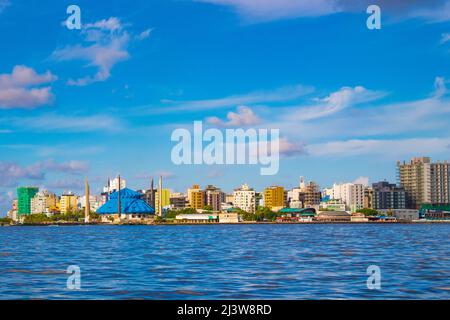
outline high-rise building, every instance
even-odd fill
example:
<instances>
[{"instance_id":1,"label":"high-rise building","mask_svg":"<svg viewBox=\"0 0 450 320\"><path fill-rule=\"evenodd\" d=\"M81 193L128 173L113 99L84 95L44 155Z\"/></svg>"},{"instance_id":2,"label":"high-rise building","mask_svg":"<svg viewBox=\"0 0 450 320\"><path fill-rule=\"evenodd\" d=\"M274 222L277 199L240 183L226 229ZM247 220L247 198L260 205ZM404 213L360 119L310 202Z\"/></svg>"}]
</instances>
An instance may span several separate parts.
<instances>
[{"instance_id":1,"label":"high-rise building","mask_svg":"<svg viewBox=\"0 0 450 320\"><path fill-rule=\"evenodd\" d=\"M280 186L272 186L267 188L266 188L264 192L264 206L270 209L281 209L284 207L285 203L285 197L284 188Z\"/></svg>"},{"instance_id":2,"label":"high-rise building","mask_svg":"<svg viewBox=\"0 0 450 320\"><path fill-rule=\"evenodd\" d=\"M225 203L229 204L233 204L234 202L234 194L226 194L225 199Z\"/></svg>"},{"instance_id":3,"label":"high-rise building","mask_svg":"<svg viewBox=\"0 0 450 320\"><path fill-rule=\"evenodd\" d=\"M255 213L256 207L256 194L255 190L251 188L246 184L244 184L239 188L234 190L234 206L241 209L242 210L251 213Z\"/></svg>"},{"instance_id":4,"label":"high-rise building","mask_svg":"<svg viewBox=\"0 0 450 320\"><path fill-rule=\"evenodd\" d=\"M347 208L353 212L364 208L365 200L364 202L365 196L365 186L361 184L347 183L342 184L334 184L332 188L325 190L326 195L330 197L330 199L334 199L341 200L346 204Z\"/></svg>"},{"instance_id":5,"label":"high-rise building","mask_svg":"<svg viewBox=\"0 0 450 320\"><path fill-rule=\"evenodd\" d=\"M213 211L221 211L221 206L224 201L225 203L225 193L223 192L218 188L214 186L210 185L208 185L205 189L205 199L206 205L211 207Z\"/></svg>"},{"instance_id":6,"label":"high-rise building","mask_svg":"<svg viewBox=\"0 0 450 320\"><path fill-rule=\"evenodd\" d=\"M287 192L287 202L290 208L299 208L314 207L319 206L321 201L322 195L319 186L315 183L311 181L305 184L304 178L301 176L299 188L298 186Z\"/></svg>"},{"instance_id":7,"label":"high-rise building","mask_svg":"<svg viewBox=\"0 0 450 320\"><path fill-rule=\"evenodd\" d=\"M110 194L114 192L119 190L119 179L120 181L120 189L125 189L126 187L126 180L122 178L116 177L118 178L112 179L112 180L108 178L108 184L103 189L103 193L108 193Z\"/></svg>"},{"instance_id":8,"label":"high-rise building","mask_svg":"<svg viewBox=\"0 0 450 320\"><path fill-rule=\"evenodd\" d=\"M61 214L67 214L74 213L77 209L78 199L77 201L77 196L70 192L66 193L65 193L61 196L60 203L60 208Z\"/></svg>"},{"instance_id":9,"label":"high-rise building","mask_svg":"<svg viewBox=\"0 0 450 320\"><path fill-rule=\"evenodd\" d=\"M364 208L373 208L373 194L374 190L372 188L368 187L366 187L364 191Z\"/></svg>"},{"instance_id":10,"label":"high-rise building","mask_svg":"<svg viewBox=\"0 0 450 320\"><path fill-rule=\"evenodd\" d=\"M395 184L391 184L385 181L380 182L373 184L373 191L372 208L376 210L391 209L406 209L406 194L404 189L396 186Z\"/></svg>"},{"instance_id":11,"label":"high-rise building","mask_svg":"<svg viewBox=\"0 0 450 320\"><path fill-rule=\"evenodd\" d=\"M155 200L155 206L156 214L159 215L160 213L159 211L161 207L162 209L165 207L170 206L170 204L171 194L169 189L162 189L161 194L161 198L159 195L159 189L156 193ZM161 206L160 203L160 198L161 200Z\"/></svg>"},{"instance_id":12,"label":"high-rise building","mask_svg":"<svg viewBox=\"0 0 450 320\"><path fill-rule=\"evenodd\" d=\"M18 205L18 216L19 218L24 215L30 215L31 213L31 199L38 193L39 189L36 187L19 187L18 189L17 187Z\"/></svg>"},{"instance_id":13,"label":"high-rise building","mask_svg":"<svg viewBox=\"0 0 450 320\"><path fill-rule=\"evenodd\" d=\"M406 207L410 209L418 209L423 204L450 204L450 165L447 161L443 162L432 163L430 157L422 157L420 158L413 158L410 162L397 162L397 168L398 178L400 186L406 191Z\"/></svg>"},{"instance_id":14,"label":"high-rise building","mask_svg":"<svg viewBox=\"0 0 450 320\"><path fill-rule=\"evenodd\" d=\"M47 190L42 190L37 193L31 200L31 214L47 214L51 213L51 208L56 206L58 202L58 199L56 195L48 192Z\"/></svg>"},{"instance_id":15,"label":"high-rise building","mask_svg":"<svg viewBox=\"0 0 450 320\"><path fill-rule=\"evenodd\" d=\"M186 208L188 204L187 197L184 193L171 193L170 198L170 205L172 209L182 209Z\"/></svg>"},{"instance_id":16,"label":"high-rise building","mask_svg":"<svg viewBox=\"0 0 450 320\"><path fill-rule=\"evenodd\" d=\"M200 189L200 185L193 185L193 187L189 189L188 190L187 195L188 193L188 201L190 208L195 209L202 209L204 208L206 203L205 200L205 191Z\"/></svg>"}]
</instances>

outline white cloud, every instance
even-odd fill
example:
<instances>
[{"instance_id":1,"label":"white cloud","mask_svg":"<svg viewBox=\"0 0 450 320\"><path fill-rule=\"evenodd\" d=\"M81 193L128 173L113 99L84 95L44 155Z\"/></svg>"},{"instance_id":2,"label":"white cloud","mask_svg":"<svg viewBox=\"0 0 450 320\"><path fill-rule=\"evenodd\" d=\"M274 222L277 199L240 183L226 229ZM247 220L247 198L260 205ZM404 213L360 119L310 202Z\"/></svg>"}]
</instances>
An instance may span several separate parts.
<instances>
[{"instance_id":1,"label":"white cloud","mask_svg":"<svg viewBox=\"0 0 450 320\"><path fill-rule=\"evenodd\" d=\"M369 186L369 177L360 176L362 177L358 177L355 181L352 182L355 184L360 184L366 186L366 187Z\"/></svg>"},{"instance_id":2,"label":"white cloud","mask_svg":"<svg viewBox=\"0 0 450 320\"><path fill-rule=\"evenodd\" d=\"M227 117L228 121L223 121L217 117L213 117L207 118L207 123L221 127L243 127L255 125L259 124L262 120L248 107L244 106L240 106L237 108L237 112L228 112Z\"/></svg>"},{"instance_id":3,"label":"white cloud","mask_svg":"<svg viewBox=\"0 0 450 320\"><path fill-rule=\"evenodd\" d=\"M10 1L8 0L0 0L0 13L10 5Z\"/></svg>"},{"instance_id":4,"label":"white cloud","mask_svg":"<svg viewBox=\"0 0 450 320\"><path fill-rule=\"evenodd\" d=\"M281 138L279 141L279 151L280 155L289 157L291 156L306 155L307 153L305 144L301 142L292 142L287 139L287 138Z\"/></svg>"},{"instance_id":5,"label":"white cloud","mask_svg":"<svg viewBox=\"0 0 450 320\"><path fill-rule=\"evenodd\" d=\"M123 126L121 122L115 118L105 115L79 116L64 116L53 114L45 114L40 116L32 117L9 118L0 119L0 123L4 122L15 127L19 130L26 130L43 132L50 131L75 132L107 131L112 132L122 130Z\"/></svg>"},{"instance_id":6,"label":"white cloud","mask_svg":"<svg viewBox=\"0 0 450 320\"><path fill-rule=\"evenodd\" d=\"M357 139L327 142L323 143L308 145L307 150L309 155L314 156L341 157L351 157L365 155L376 155L394 157L411 156L417 154L425 154L429 155L436 154L448 153L448 146L450 143L450 138L412 138L410 139L399 139L395 140L371 139L365 140L361 139Z\"/></svg>"},{"instance_id":7,"label":"white cloud","mask_svg":"<svg viewBox=\"0 0 450 320\"><path fill-rule=\"evenodd\" d=\"M0 109L19 108L32 108L50 104L53 100L54 96L51 92L51 87L49 86L41 87L42 85L51 83L58 78L49 71L43 74L38 74L34 69L21 65L16 65L13 69L11 74L0 74Z\"/></svg>"},{"instance_id":8,"label":"white cloud","mask_svg":"<svg viewBox=\"0 0 450 320\"><path fill-rule=\"evenodd\" d=\"M111 18L98 21L94 23L89 23L82 26L82 33L84 37L85 45L70 45L60 49L55 50L52 54L52 58L58 61L68 61L79 60L88 62L87 67L93 67L97 69L96 74L76 79L69 79L67 84L77 86L84 86L96 82L107 80L111 75L112 68L118 63L129 59L130 55L128 51L128 47L131 39L145 39L150 34L150 30L146 30L137 37L132 36L125 30L127 26L121 23L120 19L113 17L109 17Z\"/></svg>"},{"instance_id":9,"label":"white cloud","mask_svg":"<svg viewBox=\"0 0 450 320\"><path fill-rule=\"evenodd\" d=\"M243 95L236 95L215 99L202 100L180 101L176 101L166 100L162 102L168 105L159 110L152 110L152 112L160 113L184 111L198 111L215 109L229 107L235 107L241 105L248 105L260 103L272 103L292 100L309 94L313 92L313 88L300 85L296 85L292 86L288 86L266 91L263 90L251 92Z\"/></svg>"},{"instance_id":10,"label":"white cloud","mask_svg":"<svg viewBox=\"0 0 450 320\"><path fill-rule=\"evenodd\" d=\"M138 35L137 34L136 39L141 40L143 40L149 37L151 32L154 30L152 29L148 29L142 32Z\"/></svg>"},{"instance_id":11,"label":"white cloud","mask_svg":"<svg viewBox=\"0 0 450 320\"><path fill-rule=\"evenodd\" d=\"M442 44L446 43L450 41L450 33L445 33L441 35L441 44Z\"/></svg>"},{"instance_id":12,"label":"white cloud","mask_svg":"<svg viewBox=\"0 0 450 320\"><path fill-rule=\"evenodd\" d=\"M365 13L366 8L371 4L374 4L372 0L266 0L195 0L193 1L232 7L244 18L251 21L267 21L286 18L307 17L325 16L342 12L356 12ZM408 1L401 0L378 0L376 4L380 6L384 12L397 18L419 18L435 22L446 21L450 19L450 2L446 0Z\"/></svg>"},{"instance_id":13,"label":"white cloud","mask_svg":"<svg viewBox=\"0 0 450 320\"><path fill-rule=\"evenodd\" d=\"M288 121L303 121L316 119L332 115L341 111L349 107L379 99L387 95L383 92L369 90L361 86L357 86L353 88L349 87L344 87L337 91L322 99L316 99L317 104L312 106L300 106L295 109L291 107L287 111L288 115L286 117Z\"/></svg>"},{"instance_id":14,"label":"white cloud","mask_svg":"<svg viewBox=\"0 0 450 320\"><path fill-rule=\"evenodd\" d=\"M15 162L0 162L0 175L3 179L0 179L0 186L9 186L7 187L15 186L22 180L44 180L46 173L51 172L55 172L73 174L79 174L87 172L89 169L88 163L80 161L73 160L66 162L56 162L53 160L45 160L47 161L38 162L28 166L23 166Z\"/></svg>"},{"instance_id":15,"label":"white cloud","mask_svg":"<svg viewBox=\"0 0 450 320\"><path fill-rule=\"evenodd\" d=\"M259 20L268 20L287 17L294 17L317 16L332 14L340 11L335 0L316 0L314 1L306 0L227 0L196 0L198 1L221 5L230 6L234 8L242 15L248 18Z\"/></svg>"}]
</instances>

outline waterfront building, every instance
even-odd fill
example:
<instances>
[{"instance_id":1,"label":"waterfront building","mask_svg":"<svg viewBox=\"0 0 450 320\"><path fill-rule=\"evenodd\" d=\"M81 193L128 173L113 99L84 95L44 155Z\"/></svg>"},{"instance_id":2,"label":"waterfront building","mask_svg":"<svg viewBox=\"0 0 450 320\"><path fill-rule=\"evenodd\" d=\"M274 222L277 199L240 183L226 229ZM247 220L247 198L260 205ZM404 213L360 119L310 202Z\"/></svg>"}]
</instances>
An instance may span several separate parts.
<instances>
[{"instance_id":1,"label":"waterfront building","mask_svg":"<svg viewBox=\"0 0 450 320\"><path fill-rule=\"evenodd\" d=\"M31 199L38 193L39 189L36 187L19 187L18 189L17 187L18 207L18 218L20 218L25 215L30 215L31 213Z\"/></svg>"},{"instance_id":2,"label":"waterfront building","mask_svg":"<svg viewBox=\"0 0 450 320\"><path fill-rule=\"evenodd\" d=\"M364 201L365 189L364 185L360 184L348 183L342 184L334 184L332 188L325 190L326 194L332 199L339 200L343 201L346 205L347 209L353 212L355 212L360 209L364 209Z\"/></svg>"},{"instance_id":3,"label":"waterfront building","mask_svg":"<svg viewBox=\"0 0 450 320\"><path fill-rule=\"evenodd\" d=\"M336 211L346 211L346 204L340 199L328 199L326 200L321 202L320 205L321 210Z\"/></svg>"},{"instance_id":4,"label":"waterfront building","mask_svg":"<svg viewBox=\"0 0 450 320\"><path fill-rule=\"evenodd\" d=\"M106 203L96 210L101 217L102 222L111 223L119 223L123 221L132 223L137 222L149 222L153 221L155 212L154 208L150 207L145 201L141 199L141 195L139 193L127 188L120 190L120 198L119 195L119 191L113 192Z\"/></svg>"},{"instance_id":5,"label":"waterfront building","mask_svg":"<svg viewBox=\"0 0 450 320\"><path fill-rule=\"evenodd\" d=\"M65 193L61 196L60 203L60 210L61 214L68 214L73 213L77 210L78 200L77 196L73 194L73 193L69 191L70 192Z\"/></svg>"},{"instance_id":6,"label":"waterfront building","mask_svg":"<svg viewBox=\"0 0 450 320\"><path fill-rule=\"evenodd\" d=\"M160 208L164 209L165 207L169 207L171 203L170 201L171 197L171 194L169 189L162 189L161 192L161 198L159 195L159 189L155 194L155 204L156 214L159 215L160 215ZM160 203L160 198L161 200L161 206Z\"/></svg>"},{"instance_id":7,"label":"waterfront building","mask_svg":"<svg viewBox=\"0 0 450 320\"><path fill-rule=\"evenodd\" d=\"M206 203L205 200L205 191L200 189L200 185L193 185L193 187L189 189L188 189L187 193L188 197L188 201L190 208L195 209L202 209L204 208Z\"/></svg>"},{"instance_id":8,"label":"waterfront building","mask_svg":"<svg viewBox=\"0 0 450 320\"><path fill-rule=\"evenodd\" d=\"M322 196L322 192L321 194L320 188L317 184L311 181L306 184L302 176L300 179L300 183L299 187L295 187L287 193L287 200L289 207L294 208L298 208L319 207Z\"/></svg>"},{"instance_id":9,"label":"waterfront building","mask_svg":"<svg viewBox=\"0 0 450 320\"><path fill-rule=\"evenodd\" d=\"M221 211L222 204L225 200L225 193L223 192L218 188L211 185L208 185L205 189L205 199L206 205L212 207L213 212L214 211Z\"/></svg>"},{"instance_id":10,"label":"waterfront building","mask_svg":"<svg viewBox=\"0 0 450 320\"><path fill-rule=\"evenodd\" d=\"M398 220L403 221L409 221L418 220L419 218L419 210L415 209L382 209L377 211L383 216L389 216L394 217Z\"/></svg>"},{"instance_id":11,"label":"waterfront building","mask_svg":"<svg viewBox=\"0 0 450 320\"><path fill-rule=\"evenodd\" d=\"M282 208L282 209L278 211L278 215L276 221L279 222L312 222L314 219L316 215L316 210L313 208Z\"/></svg>"},{"instance_id":12,"label":"waterfront building","mask_svg":"<svg viewBox=\"0 0 450 320\"><path fill-rule=\"evenodd\" d=\"M210 223L215 223L219 222L219 216L216 214L180 214L182 215L177 215L175 221L178 223L199 224Z\"/></svg>"},{"instance_id":13,"label":"waterfront building","mask_svg":"<svg viewBox=\"0 0 450 320\"><path fill-rule=\"evenodd\" d=\"M372 207L374 210L387 209L406 209L406 194L404 189L388 182L382 181L373 184L373 194Z\"/></svg>"},{"instance_id":14,"label":"waterfront building","mask_svg":"<svg viewBox=\"0 0 450 320\"><path fill-rule=\"evenodd\" d=\"M219 216L219 223L229 224L238 223L240 222L240 217L238 213L236 212L232 212L232 211L230 212L225 212L219 213L218 218Z\"/></svg>"},{"instance_id":15,"label":"waterfront building","mask_svg":"<svg viewBox=\"0 0 450 320\"><path fill-rule=\"evenodd\" d=\"M49 215L52 213L51 209L55 207L57 207L56 206L58 202L58 198L55 194L51 193L50 193L46 190L40 190L31 200L31 214L45 214Z\"/></svg>"},{"instance_id":16,"label":"waterfront building","mask_svg":"<svg viewBox=\"0 0 450 320\"><path fill-rule=\"evenodd\" d=\"M369 221L368 217L366 217L363 213L359 213L355 212L357 213L352 213L351 218L351 222L367 222Z\"/></svg>"},{"instance_id":17,"label":"waterfront building","mask_svg":"<svg viewBox=\"0 0 450 320\"><path fill-rule=\"evenodd\" d=\"M351 220L351 214L348 213L344 211L324 211L319 213L316 217L317 221L324 222L350 222Z\"/></svg>"},{"instance_id":18,"label":"waterfront building","mask_svg":"<svg viewBox=\"0 0 450 320\"><path fill-rule=\"evenodd\" d=\"M408 162L397 162L397 173L400 186L403 187L406 193L406 207L410 209L419 209L422 204L450 204L450 165L447 161L443 162L432 163L431 158L427 157L415 158Z\"/></svg>"},{"instance_id":19,"label":"waterfront building","mask_svg":"<svg viewBox=\"0 0 450 320\"><path fill-rule=\"evenodd\" d=\"M422 219L433 220L450 220L450 206L449 204L437 205L429 204L426 204L422 205L419 212Z\"/></svg>"},{"instance_id":20,"label":"waterfront building","mask_svg":"<svg viewBox=\"0 0 450 320\"><path fill-rule=\"evenodd\" d=\"M246 184L244 184L239 188L234 190L234 205L235 207L247 212L251 213L255 213L256 207L256 194L255 190L251 188Z\"/></svg>"},{"instance_id":21,"label":"waterfront building","mask_svg":"<svg viewBox=\"0 0 450 320\"><path fill-rule=\"evenodd\" d=\"M284 207L285 205L285 197L284 188L280 186L272 186L267 188L266 188L264 192L264 206L272 210L278 210Z\"/></svg>"}]
</instances>

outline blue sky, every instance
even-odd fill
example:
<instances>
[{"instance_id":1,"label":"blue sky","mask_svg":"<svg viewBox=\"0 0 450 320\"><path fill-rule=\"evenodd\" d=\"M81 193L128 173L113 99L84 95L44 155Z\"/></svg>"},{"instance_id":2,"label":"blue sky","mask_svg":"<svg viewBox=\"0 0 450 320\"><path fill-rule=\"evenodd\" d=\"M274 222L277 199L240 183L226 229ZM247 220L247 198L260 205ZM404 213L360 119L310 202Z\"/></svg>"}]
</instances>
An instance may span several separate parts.
<instances>
[{"instance_id":1,"label":"blue sky","mask_svg":"<svg viewBox=\"0 0 450 320\"><path fill-rule=\"evenodd\" d=\"M441 160L450 159L450 103L447 90L450 66L450 1L375 1L382 9L382 30L367 30L366 1L242 0L198 0L110 1L108 5L99 1L39 1L0 0L0 199L0 212L4 213L8 208L18 185L37 185L59 193L65 190L81 191L84 177L89 176L94 190L98 192L108 177L122 174L133 189L148 187L150 176L164 175L169 188L181 191L194 183L218 185L228 192L245 182L260 190L271 183L291 187L298 184L299 175L318 182L321 186L366 177L372 182L382 179L395 180L395 161L426 155ZM259 176L259 166L174 166L170 160L172 130L182 127L190 128L196 119L221 128L238 127L279 128L283 139L280 170L277 176ZM81 9L82 30L68 30L63 24L67 16L66 7L76 3Z\"/></svg>"}]
</instances>

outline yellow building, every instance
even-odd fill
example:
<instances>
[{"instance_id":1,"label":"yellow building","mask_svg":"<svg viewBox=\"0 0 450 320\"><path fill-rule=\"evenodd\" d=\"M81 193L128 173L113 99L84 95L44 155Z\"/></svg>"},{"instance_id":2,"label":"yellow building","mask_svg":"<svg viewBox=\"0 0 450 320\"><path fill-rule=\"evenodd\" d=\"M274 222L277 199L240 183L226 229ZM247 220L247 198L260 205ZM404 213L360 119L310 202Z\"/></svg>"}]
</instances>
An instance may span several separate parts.
<instances>
[{"instance_id":1,"label":"yellow building","mask_svg":"<svg viewBox=\"0 0 450 320\"><path fill-rule=\"evenodd\" d=\"M170 205L170 200L171 194L169 189L162 189L161 196L161 207L163 208ZM159 195L159 191L156 191L155 196L155 208L156 214L159 214L159 199L160 199Z\"/></svg>"},{"instance_id":2,"label":"yellow building","mask_svg":"<svg viewBox=\"0 0 450 320\"><path fill-rule=\"evenodd\" d=\"M60 203L60 210L61 214L65 214L72 213L76 212L77 208L77 203L78 201L77 196L69 192L69 193L64 194L61 196Z\"/></svg>"},{"instance_id":3,"label":"yellow building","mask_svg":"<svg viewBox=\"0 0 450 320\"><path fill-rule=\"evenodd\" d=\"M200 185L193 185L193 187L189 189L188 190L188 198L189 206L194 209L203 209L205 206L205 191L200 189Z\"/></svg>"},{"instance_id":4,"label":"yellow building","mask_svg":"<svg viewBox=\"0 0 450 320\"><path fill-rule=\"evenodd\" d=\"M270 187L265 189L264 194L264 206L271 209L282 208L283 208L285 204L284 189L283 187L277 186L272 186Z\"/></svg>"}]
</instances>

